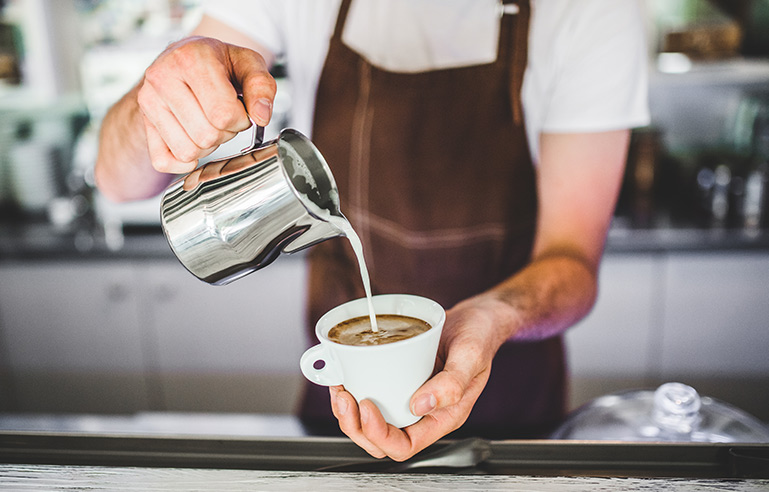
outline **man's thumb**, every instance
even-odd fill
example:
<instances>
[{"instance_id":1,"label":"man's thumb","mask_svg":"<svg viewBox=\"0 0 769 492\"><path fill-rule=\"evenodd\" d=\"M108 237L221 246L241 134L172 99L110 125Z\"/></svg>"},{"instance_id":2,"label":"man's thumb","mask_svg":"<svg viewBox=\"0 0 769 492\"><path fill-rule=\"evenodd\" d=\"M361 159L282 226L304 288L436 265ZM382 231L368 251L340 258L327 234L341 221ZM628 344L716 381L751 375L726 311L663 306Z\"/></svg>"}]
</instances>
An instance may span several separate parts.
<instances>
[{"instance_id":1,"label":"man's thumb","mask_svg":"<svg viewBox=\"0 0 769 492\"><path fill-rule=\"evenodd\" d=\"M268 124L272 115L273 102L277 89L277 85L269 70L264 58L258 53L252 50L235 46L229 46L229 52L233 73L233 77L241 89L245 106L249 114L260 127Z\"/></svg>"},{"instance_id":2,"label":"man's thumb","mask_svg":"<svg viewBox=\"0 0 769 492\"><path fill-rule=\"evenodd\" d=\"M467 384L455 371L448 371L444 369L423 385L412 397L410 405L410 409L413 414L417 416L422 416L427 414L439 407L443 407L457 404L463 397Z\"/></svg>"}]
</instances>

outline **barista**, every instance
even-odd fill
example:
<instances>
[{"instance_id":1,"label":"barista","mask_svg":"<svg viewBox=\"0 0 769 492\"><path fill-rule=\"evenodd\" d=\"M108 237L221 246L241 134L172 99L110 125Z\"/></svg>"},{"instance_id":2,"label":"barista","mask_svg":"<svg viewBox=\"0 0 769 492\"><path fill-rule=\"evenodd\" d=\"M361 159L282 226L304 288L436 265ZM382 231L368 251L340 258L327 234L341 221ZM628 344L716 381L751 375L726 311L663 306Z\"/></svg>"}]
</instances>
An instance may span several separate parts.
<instances>
[{"instance_id":1,"label":"barista","mask_svg":"<svg viewBox=\"0 0 769 492\"><path fill-rule=\"evenodd\" d=\"M503 8L494 1L327 0L223 1L209 3L194 36L170 45L147 70L141 82L110 110L103 123L96 173L98 187L116 201L143 198L161 192L174 174L193 171L197 161L250 124L237 96L242 93L248 112L260 126L268 123L276 87L267 70L279 55L285 58L293 89L292 125L309 135L329 163L340 189L342 209L362 239L375 293L410 293L433 298L448 309L436 374L412 396L411 410L425 418L402 430L387 425L371 401L357 402L342 388L325 389L308 383L299 413L308 428L321 433L338 427L373 456L404 460L448 433L496 438L541 437L564 417L566 377L562 333L589 312L595 300L599 263L623 172L630 128L647 123L644 43L637 0L520 0ZM363 295L355 260L345 241L327 241L310 249L309 324L330 308Z\"/></svg>"}]
</instances>

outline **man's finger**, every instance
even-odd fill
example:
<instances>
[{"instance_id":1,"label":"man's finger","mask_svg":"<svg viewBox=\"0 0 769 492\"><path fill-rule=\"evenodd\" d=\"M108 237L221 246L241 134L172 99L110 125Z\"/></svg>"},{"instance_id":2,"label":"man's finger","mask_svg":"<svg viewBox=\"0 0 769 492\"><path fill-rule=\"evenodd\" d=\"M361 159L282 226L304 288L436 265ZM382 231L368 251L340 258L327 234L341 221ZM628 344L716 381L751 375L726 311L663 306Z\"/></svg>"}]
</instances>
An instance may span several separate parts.
<instances>
[{"instance_id":1,"label":"man's finger","mask_svg":"<svg viewBox=\"0 0 769 492\"><path fill-rule=\"evenodd\" d=\"M374 403L368 400L364 400L360 402L360 408L362 431L366 439L392 459L396 461L403 461L414 455L418 450L408 434L402 430L387 423ZM436 436L435 439L439 438L441 436Z\"/></svg>"},{"instance_id":2,"label":"man's finger","mask_svg":"<svg viewBox=\"0 0 769 492\"><path fill-rule=\"evenodd\" d=\"M137 97L141 111L146 123L152 126L163 141L165 145L172 153L176 161L187 163L197 161L202 155L203 149L192 140L174 114L151 83L145 81L141 88Z\"/></svg>"},{"instance_id":3,"label":"man's finger","mask_svg":"<svg viewBox=\"0 0 769 492\"><path fill-rule=\"evenodd\" d=\"M446 365L444 369L429 380L415 392L410 401L410 408L412 413L417 416L422 416L430 413L438 408L442 408L458 404L464 396L475 375L468 374L464 371L455 369L451 370L451 365Z\"/></svg>"},{"instance_id":4,"label":"man's finger","mask_svg":"<svg viewBox=\"0 0 769 492\"><path fill-rule=\"evenodd\" d=\"M229 50L231 46L216 40L207 38L191 38L177 45L165 55L170 58L165 64L176 68L174 73L179 75L178 83L186 85L189 93L195 98L194 107L199 107L207 122L217 130L235 133L242 131L251 126L245 111L237 98L238 90L234 85L235 81L232 72ZM158 79L164 82L163 88L158 87L165 99L172 100L181 93L168 78L168 72L162 64L158 71ZM185 102L189 109L193 104ZM148 70L147 77L153 74Z\"/></svg>"},{"instance_id":5,"label":"man's finger","mask_svg":"<svg viewBox=\"0 0 769 492\"><path fill-rule=\"evenodd\" d=\"M233 75L241 89L246 107L250 115L258 125L263 126L268 124L272 115L272 107L277 89L277 85L261 55L249 49L230 46L229 52L233 70Z\"/></svg>"},{"instance_id":6,"label":"man's finger","mask_svg":"<svg viewBox=\"0 0 769 492\"><path fill-rule=\"evenodd\" d=\"M338 419L340 428L350 439L372 456L376 458L382 458L386 456L385 452L371 442L362 432L359 408L357 403L352 395L341 388L343 387L329 387L333 415Z\"/></svg>"},{"instance_id":7,"label":"man's finger","mask_svg":"<svg viewBox=\"0 0 769 492\"><path fill-rule=\"evenodd\" d=\"M197 162L186 162L180 161L174 156L157 130L145 117L144 119L148 150L152 165L156 170L163 173L180 174L187 173L195 169Z\"/></svg>"},{"instance_id":8,"label":"man's finger","mask_svg":"<svg viewBox=\"0 0 769 492\"><path fill-rule=\"evenodd\" d=\"M177 84L176 90L169 91L162 96L169 109L191 140L198 148L203 149L215 148L233 137L237 133L218 128L210 121L199 103L200 99L205 100L208 96L204 94L195 94L187 84ZM242 108L236 108L242 112Z\"/></svg>"}]
</instances>

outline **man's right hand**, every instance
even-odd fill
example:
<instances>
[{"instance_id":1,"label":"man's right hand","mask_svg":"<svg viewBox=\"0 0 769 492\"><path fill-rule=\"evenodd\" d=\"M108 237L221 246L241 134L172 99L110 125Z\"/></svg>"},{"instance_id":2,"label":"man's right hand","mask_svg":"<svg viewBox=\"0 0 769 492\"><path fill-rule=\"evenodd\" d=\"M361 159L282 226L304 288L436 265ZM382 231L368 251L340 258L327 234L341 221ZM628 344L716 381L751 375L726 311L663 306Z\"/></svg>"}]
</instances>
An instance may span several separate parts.
<instances>
[{"instance_id":1,"label":"man's right hand","mask_svg":"<svg viewBox=\"0 0 769 492\"><path fill-rule=\"evenodd\" d=\"M250 126L249 114L256 124L264 126L269 122L276 90L276 84L263 57L255 51L204 37L191 37L172 44L160 55L146 71L137 93L137 101L145 127L149 157L155 170L164 173L184 174L196 168L197 160L210 154L219 146ZM239 93L243 95L243 104L238 97Z\"/></svg>"}]
</instances>

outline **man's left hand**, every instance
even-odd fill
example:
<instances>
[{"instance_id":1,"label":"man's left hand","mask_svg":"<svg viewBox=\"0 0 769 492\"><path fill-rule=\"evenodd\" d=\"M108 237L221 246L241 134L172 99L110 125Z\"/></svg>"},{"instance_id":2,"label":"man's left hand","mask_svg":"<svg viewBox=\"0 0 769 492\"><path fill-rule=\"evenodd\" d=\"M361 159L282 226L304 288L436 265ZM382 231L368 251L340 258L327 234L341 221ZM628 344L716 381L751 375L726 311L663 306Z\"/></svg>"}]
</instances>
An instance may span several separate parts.
<instances>
[{"instance_id":1,"label":"man's left hand","mask_svg":"<svg viewBox=\"0 0 769 492\"><path fill-rule=\"evenodd\" d=\"M330 387L332 410L339 422L340 429L356 443L374 457L381 458L388 456L396 461L404 461L459 427L465 422L488 380L492 361L496 351L506 337L497 334L498 327L493 322L494 317L487 302L478 297L463 302L447 312L447 317L438 352L436 374L414 393L409 403L413 414L424 418L410 426L400 429L386 423L378 408L370 401L364 400L358 404L352 395L341 386Z\"/></svg>"}]
</instances>

